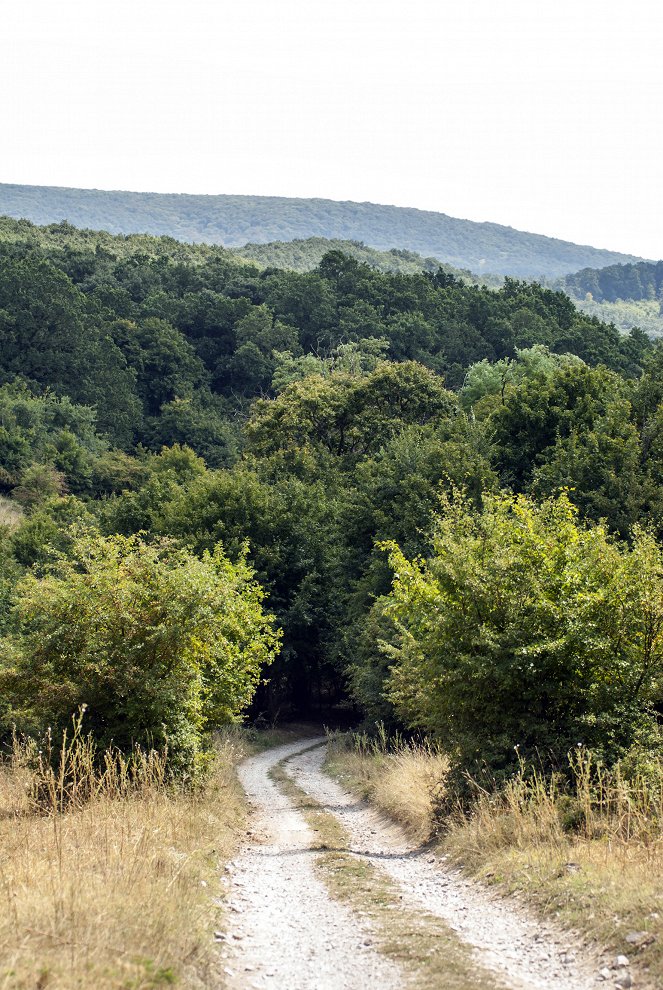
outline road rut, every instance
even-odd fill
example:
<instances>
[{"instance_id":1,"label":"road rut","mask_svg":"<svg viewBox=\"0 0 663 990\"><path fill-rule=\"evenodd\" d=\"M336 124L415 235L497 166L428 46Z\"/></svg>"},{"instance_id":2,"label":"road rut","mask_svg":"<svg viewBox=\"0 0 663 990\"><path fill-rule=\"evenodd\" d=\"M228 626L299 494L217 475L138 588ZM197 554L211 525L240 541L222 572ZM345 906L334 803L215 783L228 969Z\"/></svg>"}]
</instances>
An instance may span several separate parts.
<instances>
[{"instance_id":1,"label":"road rut","mask_svg":"<svg viewBox=\"0 0 663 990\"><path fill-rule=\"evenodd\" d=\"M375 950L368 923L343 904L332 899L315 871L316 837L302 815L269 777L270 770L285 759L284 770L300 788L340 821L350 838L349 853L369 861L398 885L404 907L423 909L443 919L462 941L472 945L478 967L495 973L495 986L515 990L589 990L597 985L595 964L584 958L573 937L535 919L524 909L493 894L413 846L402 831L339 786L321 770L325 755L324 740L309 739L279 747L250 758L240 767L240 778L253 809L250 839L229 869L227 901L230 921L224 949L229 987L235 990L254 988L280 990L360 990L372 986L394 990L416 985L411 976Z\"/></svg>"}]
</instances>

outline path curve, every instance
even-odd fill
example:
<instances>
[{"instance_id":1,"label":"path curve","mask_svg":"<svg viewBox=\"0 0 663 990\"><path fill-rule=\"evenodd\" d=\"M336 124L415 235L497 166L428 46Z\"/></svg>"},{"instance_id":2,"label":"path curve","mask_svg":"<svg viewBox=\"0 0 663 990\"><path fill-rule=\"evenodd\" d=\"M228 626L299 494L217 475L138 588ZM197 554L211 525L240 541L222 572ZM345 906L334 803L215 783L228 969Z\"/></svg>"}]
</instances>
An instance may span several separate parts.
<instances>
[{"instance_id":1,"label":"path curve","mask_svg":"<svg viewBox=\"0 0 663 990\"><path fill-rule=\"evenodd\" d=\"M251 843L245 846L229 871L230 896L226 902L231 911L232 929L226 940L226 974L230 988L272 988L276 990L364 990L368 987L379 987L383 990L399 990L403 984L398 968L370 946L370 933L344 905L332 900L314 871L315 836L303 818L268 776L272 766L316 742L308 739L272 749L246 760L239 768L239 776L251 804Z\"/></svg>"},{"instance_id":2,"label":"path curve","mask_svg":"<svg viewBox=\"0 0 663 990\"><path fill-rule=\"evenodd\" d=\"M385 871L399 885L403 901L409 906L425 909L443 919L461 939L475 947L478 961L486 968L500 973L514 990L587 990L600 984L596 965L582 959L579 939L537 919L524 908L495 894L464 876L459 870L444 866L427 852L414 846L404 831L365 803L344 790L322 770L327 747L321 746L295 755L285 766L286 773L308 794L339 819L351 839L351 850Z\"/></svg>"},{"instance_id":3,"label":"path curve","mask_svg":"<svg viewBox=\"0 0 663 990\"><path fill-rule=\"evenodd\" d=\"M243 762L238 772L252 809L249 842L228 869L227 883L230 932L224 936L227 984L232 990L361 990L374 985L382 990L402 990L410 981L396 965L374 950L366 921L330 897L314 870L316 837L301 814L270 778L269 771L283 760L286 773L328 812L336 816L350 837L350 852L367 859L398 885L405 907L425 910L442 918L462 940L475 947L477 964L496 973L496 983L518 990L586 990L598 986L595 966L583 961L573 937L535 919L526 910L495 895L412 846L403 831L343 789L322 771L326 750L323 739L305 739L269 750Z\"/></svg>"}]
</instances>

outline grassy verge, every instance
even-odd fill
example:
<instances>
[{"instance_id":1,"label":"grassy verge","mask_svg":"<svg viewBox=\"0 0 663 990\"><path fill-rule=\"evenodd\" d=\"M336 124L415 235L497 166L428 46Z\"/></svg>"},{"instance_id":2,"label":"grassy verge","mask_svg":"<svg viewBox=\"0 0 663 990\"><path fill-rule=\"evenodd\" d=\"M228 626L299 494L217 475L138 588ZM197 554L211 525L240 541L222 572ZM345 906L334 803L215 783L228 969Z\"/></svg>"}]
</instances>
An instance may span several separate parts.
<instances>
[{"instance_id":1,"label":"grassy verge","mask_svg":"<svg viewBox=\"0 0 663 990\"><path fill-rule=\"evenodd\" d=\"M400 967L411 985L420 990L437 990L442 986L455 990L493 990L504 985L494 973L483 969L477 962L471 949L464 943L437 917L424 911L405 907L395 884L370 862L350 853L349 837L337 819L327 812L286 774L284 760L270 774L282 790L300 810L318 838L316 868L331 895L345 904L363 920L371 934L369 939L375 948Z\"/></svg>"},{"instance_id":2,"label":"grassy verge","mask_svg":"<svg viewBox=\"0 0 663 990\"><path fill-rule=\"evenodd\" d=\"M219 863L233 853L244 814L244 799L234 769L246 748L240 734L219 739L210 779L198 792L176 791L166 786L158 759L128 772L115 762L105 777L87 778L85 800L59 802L62 792L56 777L46 782L40 803L33 801L35 771L19 753L0 768L0 988L16 990L69 990L93 987L97 990L147 990L172 984L194 988L222 985L212 931L219 925L219 909L215 904ZM57 803L68 803L61 812Z\"/></svg>"},{"instance_id":3,"label":"grassy verge","mask_svg":"<svg viewBox=\"0 0 663 990\"><path fill-rule=\"evenodd\" d=\"M0 527L5 527L10 530L16 529L24 517L24 513L21 507L16 503L4 496L0 496Z\"/></svg>"},{"instance_id":4,"label":"grassy verge","mask_svg":"<svg viewBox=\"0 0 663 990\"><path fill-rule=\"evenodd\" d=\"M402 824L416 840L435 842L440 851L480 880L498 885L504 891L521 896L543 914L581 932L609 956L626 955L636 969L639 987L661 988L663 981L663 831L657 808L644 806L642 796L623 782L605 779L602 785L581 779L578 800L570 804L542 779L529 784L520 778L501 796L482 794L472 815L445 822L444 832L437 834L434 807L444 776L444 758L426 748L401 746L391 753L384 745L339 739L331 745L327 768L344 785L377 805L387 814ZM568 830L570 815L582 823L577 830Z\"/></svg>"}]
</instances>

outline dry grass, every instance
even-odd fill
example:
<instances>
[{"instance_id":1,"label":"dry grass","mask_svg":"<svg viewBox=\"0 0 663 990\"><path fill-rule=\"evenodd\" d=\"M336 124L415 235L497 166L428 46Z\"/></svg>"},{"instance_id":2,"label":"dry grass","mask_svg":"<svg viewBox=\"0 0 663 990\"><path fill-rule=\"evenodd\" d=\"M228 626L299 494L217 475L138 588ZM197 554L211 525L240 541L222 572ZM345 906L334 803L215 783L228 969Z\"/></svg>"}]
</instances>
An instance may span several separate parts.
<instances>
[{"instance_id":1,"label":"dry grass","mask_svg":"<svg viewBox=\"0 0 663 990\"><path fill-rule=\"evenodd\" d=\"M95 986L95 990L143 990L173 984L195 988L222 985L212 930L219 925L219 910L214 903L219 862L232 853L243 814L243 800L233 767L243 752L241 738L220 739L210 779L198 792L176 790L165 781L163 760L158 754L127 762L108 755L104 771L86 777L85 743L80 740L71 750L71 759L51 773L28 749L15 748L12 759L0 767L0 989L65 990Z\"/></svg>"},{"instance_id":2,"label":"dry grass","mask_svg":"<svg viewBox=\"0 0 663 990\"><path fill-rule=\"evenodd\" d=\"M22 509L18 504L3 496L0 496L0 527L6 527L11 530L17 528L24 517L24 513Z\"/></svg>"},{"instance_id":3,"label":"dry grass","mask_svg":"<svg viewBox=\"0 0 663 990\"><path fill-rule=\"evenodd\" d=\"M610 772L597 765L586 751L572 755L573 797L560 792L556 781L519 773L500 796L481 793L471 816L451 821L443 842L446 853L482 879L500 884L511 892L523 895L545 913L555 915L566 925L580 929L609 954L625 953L640 968L640 986L661 987L663 980L663 766L649 768L649 773L625 779L619 769Z\"/></svg>"},{"instance_id":4,"label":"dry grass","mask_svg":"<svg viewBox=\"0 0 663 990\"><path fill-rule=\"evenodd\" d=\"M596 765L590 754L581 750L572 757L574 796L562 792L559 781L521 772L500 795L481 792L471 814L445 821L439 850L474 875L525 898L541 912L585 933L607 955L626 954L635 963L639 987L663 987L663 764L627 780L618 770L610 772ZM443 756L413 746L414 756L403 759L382 740L369 745L363 736L334 742L328 768L338 778L424 838L432 829L432 801L439 790Z\"/></svg>"},{"instance_id":5,"label":"dry grass","mask_svg":"<svg viewBox=\"0 0 663 990\"><path fill-rule=\"evenodd\" d=\"M337 776L406 828L409 834L418 842L427 842L434 832L434 803L449 768L446 756L429 743L412 743L399 737L388 739L382 730L375 738L361 734L331 736L328 765Z\"/></svg>"}]
</instances>

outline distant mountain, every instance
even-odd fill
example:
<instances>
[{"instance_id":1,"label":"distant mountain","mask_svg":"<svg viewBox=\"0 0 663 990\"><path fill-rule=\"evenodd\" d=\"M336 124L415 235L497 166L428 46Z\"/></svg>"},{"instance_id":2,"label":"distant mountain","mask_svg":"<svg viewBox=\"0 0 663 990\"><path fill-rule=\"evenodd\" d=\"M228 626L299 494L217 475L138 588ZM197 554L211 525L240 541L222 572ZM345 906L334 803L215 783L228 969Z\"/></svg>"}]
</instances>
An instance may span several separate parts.
<instances>
[{"instance_id":1,"label":"distant mountain","mask_svg":"<svg viewBox=\"0 0 663 990\"><path fill-rule=\"evenodd\" d=\"M255 244L316 238L359 241L378 249L398 248L435 258L455 268L529 278L556 278L589 266L597 267L642 260L633 256L572 243L491 223L478 223L428 211L375 204L277 197L140 193L7 184L0 184L0 213L45 225L64 220L78 227L102 229L118 234L142 233L170 236L182 241L238 247L251 241Z\"/></svg>"}]
</instances>

